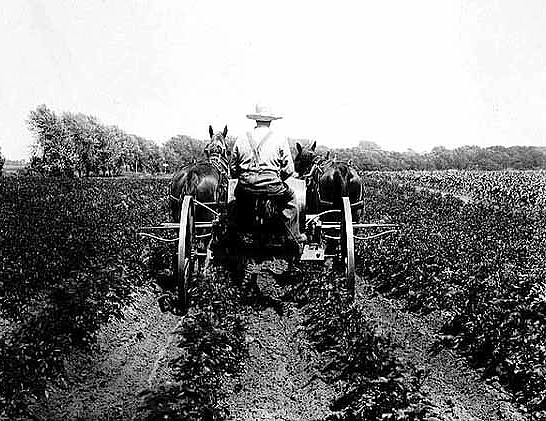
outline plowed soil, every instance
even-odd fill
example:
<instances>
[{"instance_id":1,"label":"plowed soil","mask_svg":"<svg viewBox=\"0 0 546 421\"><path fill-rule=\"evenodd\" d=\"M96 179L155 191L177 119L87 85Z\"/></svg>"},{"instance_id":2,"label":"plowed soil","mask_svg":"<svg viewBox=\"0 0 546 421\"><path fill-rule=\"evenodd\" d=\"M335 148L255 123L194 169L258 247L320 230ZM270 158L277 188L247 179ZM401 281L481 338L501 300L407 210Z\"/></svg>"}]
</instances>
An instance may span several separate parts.
<instances>
[{"instance_id":1,"label":"plowed soil","mask_svg":"<svg viewBox=\"0 0 546 421\"><path fill-rule=\"evenodd\" d=\"M67 360L68 376L59 386L51 386L48 399L36 410L36 418L42 420L128 420L137 417L140 403L139 392L154 385L158 377L165 377L166 362L171 354L173 333L180 318L160 312L155 296L151 291L143 291L132 305L125 308L124 319L111 322L100 330L96 348L91 354L74 354Z\"/></svg>"},{"instance_id":2,"label":"plowed soil","mask_svg":"<svg viewBox=\"0 0 546 421\"><path fill-rule=\"evenodd\" d=\"M166 363L176 352L173 332L180 319L160 312L152 292L144 292L125 312L125 320L113 322L101 330L97 347L93 354L72 356L69 361L69 375L63 386L51 387L47 401L36 407L36 419L51 420L129 420L139 418L140 392L169 380L169 371ZM335 387L323 382L320 377L321 357L305 339L305 334L300 329L302 315L294 305L286 302L284 315L279 315L270 308L259 310L246 308L244 317L250 354L240 375L220 386L227 396L222 403L228 406L231 420L319 420L329 414L329 404L336 393ZM455 352L442 349L433 353L434 346L443 318L442 314L432 314L426 317L405 312L400 302L380 297L360 282L357 298L378 328L391 335L399 347L397 353L402 360L420 367L424 375L423 388L432 407L436 407L437 417L444 420L525 420L524 416L500 387L489 384ZM261 277L269 284L268 291L272 292L271 279L265 274Z\"/></svg>"},{"instance_id":3,"label":"plowed soil","mask_svg":"<svg viewBox=\"0 0 546 421\"><path fill-rule=\"evenodd\" d=\"M248 327L248 337L250 357L246 362L244 371L241 376L224 386L228 397L225 402L230 410L230 420L319 420L329 414L328 405L335 395L332 386L325 383L317 377L320 358L313 350L312 345L305 340L304 333L298 330L301 322L301 316L299 310L293 306L289 306L283 318L270 308L260 312L249 310L244 317Z\"/></svg>"},{"instance_id":4,"label":"plowed soil","mask_svg":"<svg viewBox=\"0 0 546 421\"><path fill-rule=\"evenodd\" d=\"M438 416L447 421L464 420L509 420L513 421L526 419L523 414L511 401L510 395L504 391L500 385L489 384L482 379L478 372L469 366L465 359L452 350L439 348L435 345L441 327L446 316L439 313L432 313L426 316L417 315L403 311L401 302L392 300L373 294L372 290L360 282L357 288L357 298L369 316L383 332L391 336L398 346L397 355L401 360L412 364L422 370L424 376L423 389L432 405L437 408Z\"/></svg>"}]
</instances>

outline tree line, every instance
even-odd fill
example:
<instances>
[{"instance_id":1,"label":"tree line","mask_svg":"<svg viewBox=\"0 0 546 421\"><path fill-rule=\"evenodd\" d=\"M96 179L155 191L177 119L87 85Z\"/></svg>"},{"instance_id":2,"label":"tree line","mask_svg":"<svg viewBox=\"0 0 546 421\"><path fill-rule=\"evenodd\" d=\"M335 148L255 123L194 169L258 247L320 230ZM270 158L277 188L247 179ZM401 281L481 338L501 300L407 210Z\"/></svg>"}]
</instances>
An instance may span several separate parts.
<instances>
[{"instance_id":1,"label":"tree line","mask_svg":"<svg viewBox=\"0 0 546 421\"><path fill-rule=\"evenodd\" d=\"M202 156L204 142L184 135L176 135L159 147L155 141L127 133L115 125L105 125L95 117L79 113L65 112L59 115L44 105L40 105L29 113L28 125L34 137L32 148L30 165L31 169L45 175L62 176L115 176L129 171L155 174L168 171L174 171L184 164Z\"/></svg>"},{"instance_id":2,"label":"tree line","mask_svg":"<svg viewBox=\"0 0 546 421\"><path fill-rule=\"evenodd\" d=\"M0 149L0 174L1 176L2 172L5 162L5 157L3 156L1 148Z\"/></svg>"},{"instance_id":3,"label":"tree line","mask_svg":"<svg viewBox=\"0 0 546 421\"><path fill-rule=\"evenodd\" d=\"M28 125L34 136L30 168L45 175L86 176L116 176L128 171L156 174L162 172L173 172L193 160L202 158L205 141L184 135L176 135L160 146L152 140L126 133L115 125L105 125L95 117L79 113L64 112L59 115L45 105L41 105L29 113ZM498 170L507 169L546 169L546 148L523 146L506 147L498 146L483 148L476 146L464 146L450 150L444 147L435 147L430 152L420 153L410 150L403 152L385 151L373 142L363 141L353 148L337 148L330 150L330 154L341 160L352 160L361 170L429 170L462 169ZM288 139L294 152L296 139ZM326 153L328 148L318 146L319 152ZM4 163L0 152L0 169ZM235 138L229 138L229 144L233 143ZM297 141L304 143L309 142L304 139Z\"/></svg>"},{"instance_id":4,"label":"tree line","mask_svg":"<svg viewBox=\"0 0 546 421\"><path fill-rule=\"evenodd\" d=\"M546 169L546 147L522 146L505 147L501 146L495 146L482 148L477 146L464 146L453 149L448 149L444 147L435 147L430 152L420 153L410 150L399 152L382 150L376 143L366 141L353 148L339 149L335 150L339 159L346 160L351 160L359 165L364 170L444 170L448 169L475 170L495 170L516 169L521 170Z\"/></svg>"}]
</instances>

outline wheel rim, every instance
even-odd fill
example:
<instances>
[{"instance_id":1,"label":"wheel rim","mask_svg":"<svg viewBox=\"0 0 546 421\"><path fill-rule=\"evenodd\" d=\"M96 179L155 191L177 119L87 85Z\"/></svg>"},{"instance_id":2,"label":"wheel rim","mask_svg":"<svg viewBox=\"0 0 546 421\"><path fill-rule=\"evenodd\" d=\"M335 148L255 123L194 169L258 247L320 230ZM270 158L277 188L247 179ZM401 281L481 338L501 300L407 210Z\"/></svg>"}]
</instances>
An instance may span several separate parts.
<instances>
[{"instance_id":1,"label":"wheel rim","mask_svg":"<svg viewBox=\"0 0 546 421\"><path fill-rule=\"evenodd\" d=\"M178 299L183 312L185 312L189 303L188 291L192 280L194 267L193 246L193 242L195 226L194 221L194 204L192 196L185 196L182 204L181 211L178 247L178 268L177 272L178 286Z\"/></svg>"},{"instance_id":2,"label":"wheel rim","mask_svg":"<svg viewBox=\"0 0 546 421\"><path fill-rule=\"evenodd\" d=\"M354 297L355 289L355 269L354 246L354 235L352 218L351 205L348 197L343 197L343 209L341 237L342 241L342 249L344 257L345 268L345 272L347 280L347 287L351 296Z\"/></svg>"}]
</instances>

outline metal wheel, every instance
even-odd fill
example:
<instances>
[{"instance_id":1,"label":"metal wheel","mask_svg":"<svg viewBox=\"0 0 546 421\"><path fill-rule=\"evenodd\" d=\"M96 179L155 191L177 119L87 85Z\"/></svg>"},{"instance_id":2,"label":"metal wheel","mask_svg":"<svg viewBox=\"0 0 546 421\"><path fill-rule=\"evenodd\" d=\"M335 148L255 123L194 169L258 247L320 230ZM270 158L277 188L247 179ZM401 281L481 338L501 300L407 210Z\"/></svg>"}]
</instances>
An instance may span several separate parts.
<instances>
[{"instance_id":1,"label":"metal wheel","mask_svg":"<svg viewBox=\"0 0 546 421\"><path fill-rule=\"evenodd\" d=\"M183 200L181 208L179 236L178 243L177 276L178 297L180 309L185 313L189 304L188 289L189 291L195 268L194 237L195 230L194 211L194 204L193 197L186 195Z\"/></svg>"},{"instance_id":2,"label":"metal wheel","mask_svg":"<svg viewBox=\"0 0 546 421\"><path fill-rule=\"evenodd\" d=\"M343 197L343 208L341 224L341 243L342 257L344 258L347 281L347 288L352 297L354 297L355 289L355 269L354 246L354 236L352 216L351 208L351 204L348 197Z\"/></svg>"}]
</instances>

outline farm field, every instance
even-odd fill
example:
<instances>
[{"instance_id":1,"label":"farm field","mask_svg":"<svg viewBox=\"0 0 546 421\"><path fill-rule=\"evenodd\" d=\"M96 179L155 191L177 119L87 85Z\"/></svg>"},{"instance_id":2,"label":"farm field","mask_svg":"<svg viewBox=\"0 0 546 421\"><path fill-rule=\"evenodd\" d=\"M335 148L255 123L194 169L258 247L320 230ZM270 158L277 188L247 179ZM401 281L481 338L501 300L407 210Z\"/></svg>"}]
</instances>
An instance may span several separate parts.
<instances>
[{"instance_id":1,"label":"farm field","mask_svg":"<svg viewBox=\"0 0 546 421\"><path fill-rule=\"evenodd\" d=\"M368 218L381 217L402 224L404 228L395 242L364 246L360 254L361 274L379 290L390 296L403 298L411 309L424 313L438 309L446 310L450 315L444 326L444 341L461 352L490 379L506 384L512 389L518 401L526 403L536 414L537 419L544 419L546 406L546 335L545 313L546 305L546 212L543 205L544 172L496 172L490 173L449 171L445 173L368 173L366 195L368 199L367 214ZM468 201L434 191L416 189L413 185L445 191L447 186L457 186L450 190L458 194L469 194L477 200Z\"/></svg>"},{"instance_id":2,"label":"farm field","mask_svg":"<svg viewBox=\"0 0 546 421\"><path fill-rule=\"evenodd\" d=\"M100 180L71 180L20 178L1 178L0 186L0 316L4 322L0 340L1 366L0 402L13 414L24 410L38 396L43 396L50 380L61 381L66 356L72 348L90 349L95 339L94 333L107 321L121 316L123 307L131 302L134 292L146 284L145 248L136 235L139 226L155 219L163 204L165 180L104 179Z\"/></svg>"},{"instance_id":3,"label":"farm field","mask_svg":"<svg viewBox=\"0 0 546 421\"><path fill-rule=\"evenodd\" d=\"M360 245L357 258L359 281L356 303L349 303L341 280L325 270L309 271L294 284L268 287L287 302L284 316L248 300L244 287L235 285L229 275L218 269L198 279L191 314L180 320L158 313L152 297L156 289L149 263L154 252L152 244L138 237L138 227L165 220L167 179L97 179L75 180L18 178L0 179L0 257L1 365L0 414L9 417L33 415L39 419L85 417L85 406L93 407L86 415L114 419L265 419L276 411L287 419L351 419L525 419L519 408L526 408L537 421L546 417L546 295L545 212L539 205L544 173L522 173L509 181L503 173L480 175L463 183L470 185L481 177L497 177L504 195L512 197L518 186L531 192L520 206L509 206L511 199L495 203L471 202L425 190L416 190L413 185L445 191L454 175L445 172L448 181L425 184L413 175L380 172L367 174L365 220L396 222L402 226L398 236ZM85 369L100 378L79 381L70 362L74 353L100 359L100 350L119 340L118 333L128 341L119 344L125 355L142 355L143 360L124 364L151 375L129 377L132 388L119 386L119 378L105 381L105 367L127 374L122 363ZM270 379L270 389L254 390L252 373L258 365ZM112 395L133 409L128 412L105 403ZM476 197L483 187L448 192ZM83 398L74 398L74 392L87 384ZM287 378L293 383L289 392L283 388ZM156 335L148 331L156 326L164 331ZM264 273L261 281L266 284L272 280ZM154 339L166 346L153 347ZM94 388L104 394L92 396Z\"/></svg>"},{"instance_id":4,"label":"farm field","mask_svg":"<svg viewBox=\"0 0 546 421\"><path fill-rule=\"evenodd\" d=\"M469 198L474 201L486 203L497 206L505 206L539 211L546 209L546 171L542 170L530 171L478 171L448 170L446 171L411 171L383 172L380 178L387 178L393 182L415 187L422 187Z\"/></svg>"},{"instance_id":5,"label":"farm field","mask_svg":"<svg viewBox=\"0 0 546 421\"><path fill-rule=\"evenodd\" d=\"M17 173L25 168L25 164L19 161L6 161L4 165L1 172L4 175L12 175L17 174Z\"/></svg>"}]
</instances>

